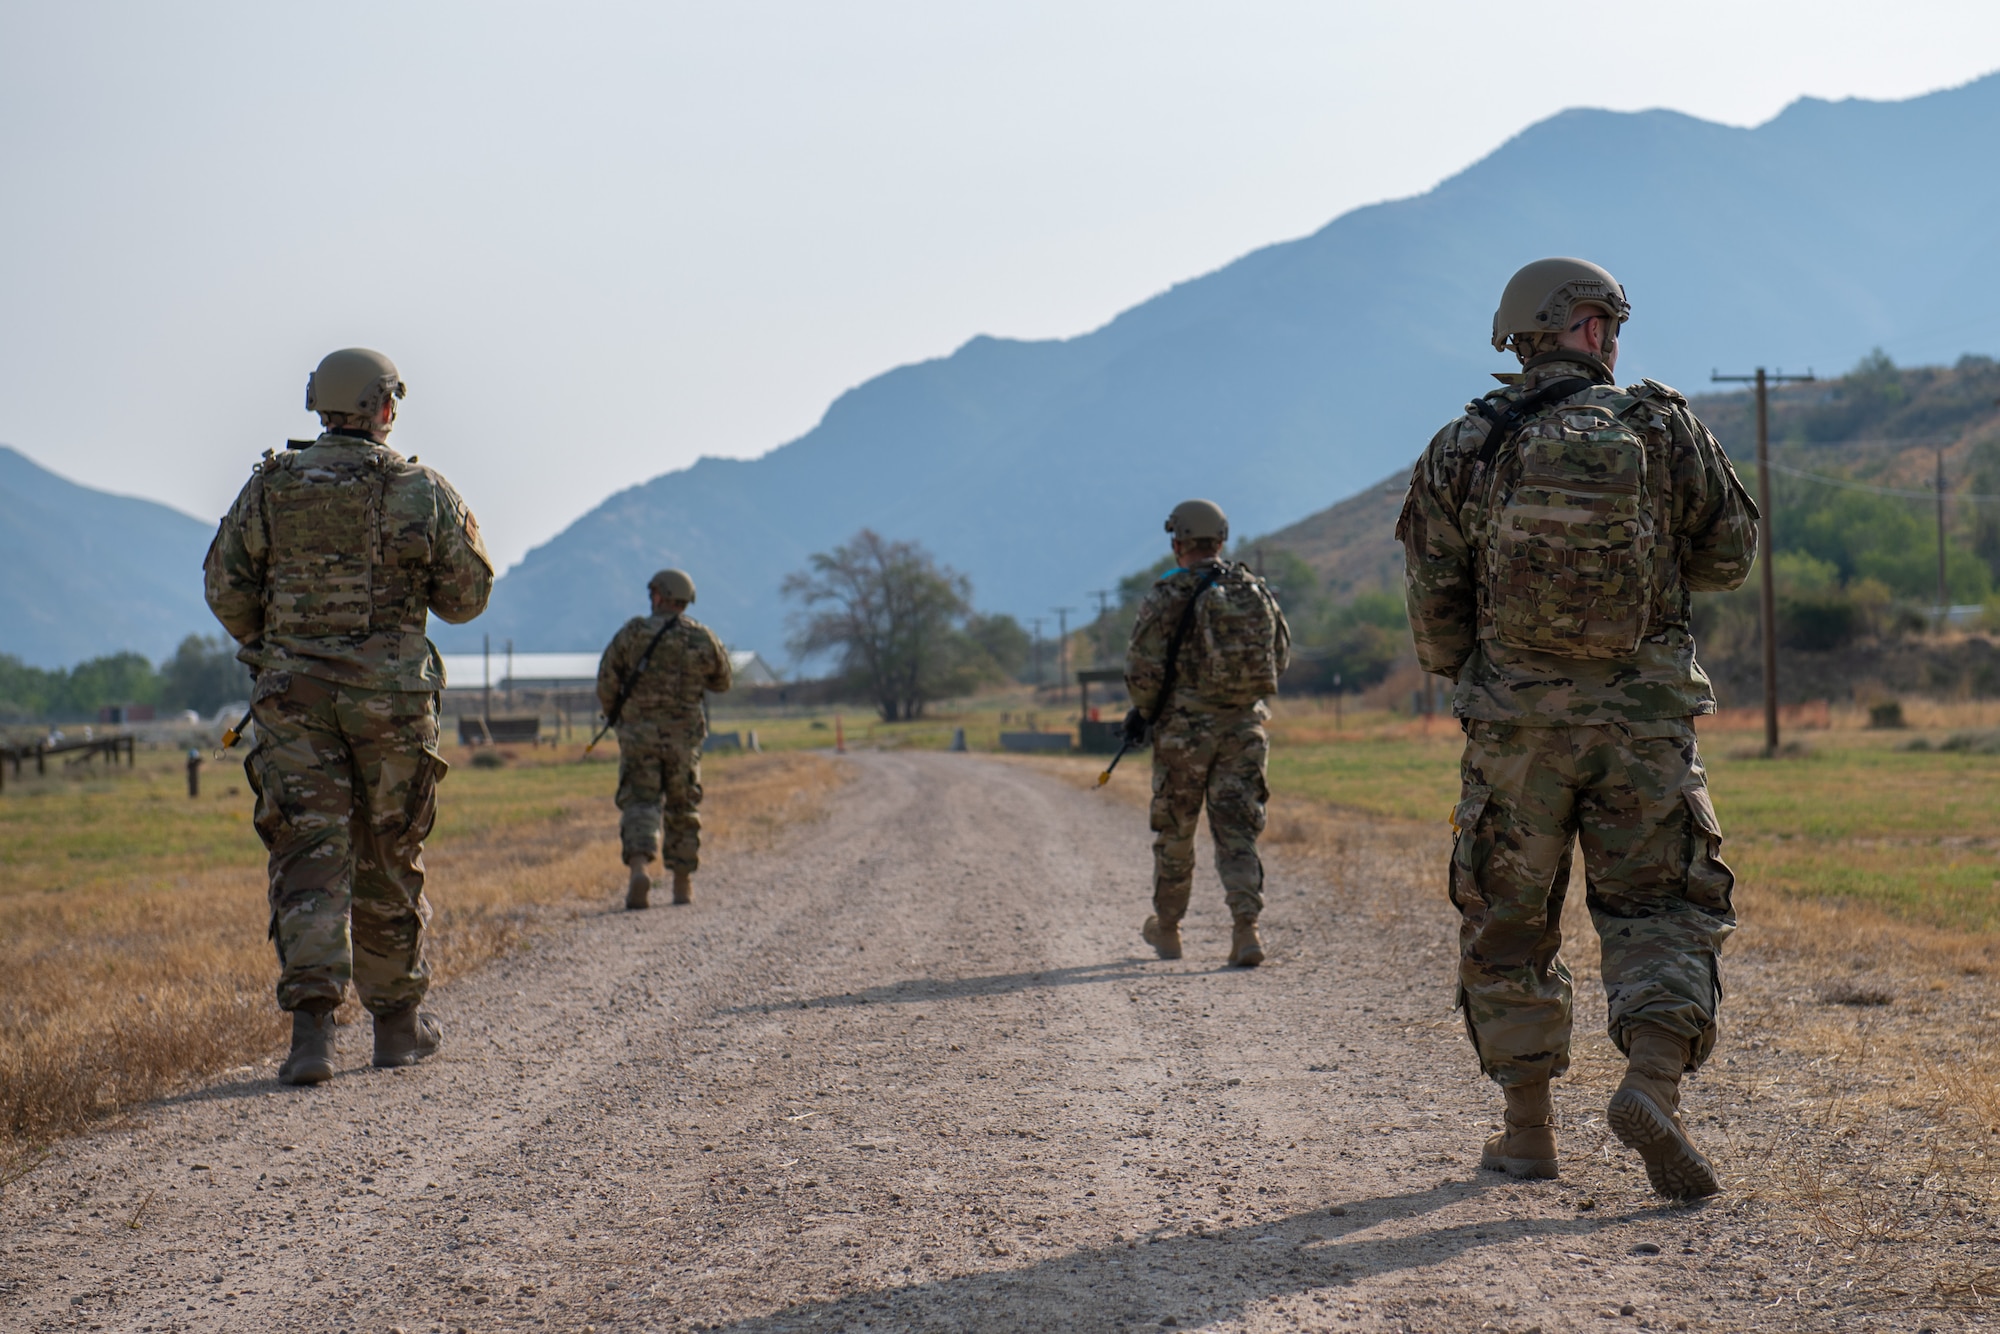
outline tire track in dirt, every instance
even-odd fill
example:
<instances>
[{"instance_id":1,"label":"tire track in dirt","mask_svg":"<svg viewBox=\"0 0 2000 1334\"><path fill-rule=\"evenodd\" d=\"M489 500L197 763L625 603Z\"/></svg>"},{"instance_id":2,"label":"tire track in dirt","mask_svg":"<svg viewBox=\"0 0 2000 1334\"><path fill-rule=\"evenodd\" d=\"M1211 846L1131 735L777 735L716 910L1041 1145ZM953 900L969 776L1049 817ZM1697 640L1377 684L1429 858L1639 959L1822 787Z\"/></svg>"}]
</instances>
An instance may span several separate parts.
<instances>
[{"instance_id":1,"label":"tire track in dirt","mask_svg":"<svg viewBox=\"0 0 2000 1334\"><path fill-rule=\"evenodd\" d=\"M1185 961L1159 963L1138 942L1150 860L1143 814L1033 770L960 754L862 754L829 819L703 871L693 909L603 912L435 996L449 1042L438 1059L402 1072L369 1070L364 1031L344 1034L341 1076L317 1091L279 1088L267 1063L71 1144L6 1198L0 1312L9 1328L433 1330L863 1329L992 1330L1148 1328L1438 1330L1760 1328L1753 1305L1716 1292L1707 1210L1660 1207L1600 1124L1604 1089L1563 1089L1565 1180L1516 1184L1472 1167L1498 1110L1449 1011L1452 928L1434 887L1436 846L1359 827L1331 860L1272 860L1263 969L1223 969L1229 923L1204 854Z\"/></svg>"}]
</instances>

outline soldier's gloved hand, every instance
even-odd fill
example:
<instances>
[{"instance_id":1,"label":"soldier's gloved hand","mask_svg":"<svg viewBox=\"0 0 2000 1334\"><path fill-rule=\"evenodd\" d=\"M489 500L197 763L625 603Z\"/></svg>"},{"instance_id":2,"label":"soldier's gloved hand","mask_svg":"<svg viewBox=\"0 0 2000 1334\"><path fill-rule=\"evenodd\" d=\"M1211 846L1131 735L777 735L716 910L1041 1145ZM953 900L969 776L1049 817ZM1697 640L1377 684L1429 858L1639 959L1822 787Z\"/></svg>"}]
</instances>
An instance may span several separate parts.
<instances>
[{"instance_id":1,"label":"soldier's gloved hand","mask_svg":"<svg viewBox=\"0 0 2000 1334\"><path fill-rule=\"evenodd\" d=\"M1134 707L1128 711L1123 721L1122 736L1128 745L1136 747L1148 744L1149 728L1146 720L1140 709Z\"/></svg>"}]
</instances>

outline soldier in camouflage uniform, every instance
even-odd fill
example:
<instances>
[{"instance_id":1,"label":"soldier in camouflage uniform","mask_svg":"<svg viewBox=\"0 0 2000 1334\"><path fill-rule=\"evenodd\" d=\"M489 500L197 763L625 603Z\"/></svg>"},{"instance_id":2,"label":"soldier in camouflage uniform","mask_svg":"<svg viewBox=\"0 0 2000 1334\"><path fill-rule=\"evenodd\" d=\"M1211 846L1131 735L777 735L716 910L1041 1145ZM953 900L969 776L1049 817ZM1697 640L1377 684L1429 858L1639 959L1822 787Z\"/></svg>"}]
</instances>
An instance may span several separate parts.
<instances>
[{"instance_id":1,"label":"soldier in camouflage uniform","mask_svg":"<svg viewBox=\"0 0 2000 1334\"><path fill-rule=\"evenodd\" d=\"M712 631L684 613L697 596L691 577L679 570L661 570L649 581L652 615L633 618L622 627L601 656L597 690L606 715L616 721L620 757L617 795L623 857L629 868L626 907L646 909L652 883L646 867L659 855L673 878L673 903L691 904L691 876L699 867L700 762L708 725L702 704L705 693L727 693L733 681L727 652Z\"/></svg>"},{"instance_id":2,"label":"soldier in camouflage uniform","mask_svg":"<svg viewBox=\"0 0 2000 1334\"><path fill-rule=\"evenodd\" d=\"M1193 837L1205 803L1220 876L1234 924L1229 964L1253 968L1265 958L1256 924L1263 906L1263 871L1256 844L1265 824L1268 698L1289 661L1289 628L1266 584L1245 566L1221 559L1229 528L1223 512L1209 501L1195 500L1178 505L1166 523L1178 567L1161 576L1140 604L1129 643L1124 680L1134 706L1125 720L1128 741L1153 744L1154 913L1142 925L1142 936L1163 960L1182 957L1179 924L1188 909L1195 863Z\"/></svg>"},{"instance_id":3,"label":"soldier in camouflage uniform","mask_svg":"<svg viewBox=\"0 0 2000 1334\"><path fill-rule=\"evenodd\" d=\"M421 852L435 815L435 786L448 767L438 754L438 693L444 685L441 660L426 636L428 613L461 624L485 609L493 572L473 516L445 478L385 445L406 387L387 356L365 349L345 349L326 356L308 381L306 407L322 416L323 435L264 458L224 519L204 562L206 599L252 670L256 742L244 766L256 798L255 825L269 852L270 931L281 966L277 1001L294 1015L292 1048L279 1074L284 1083L315 1084L331 1077L332 1015L350 979L374 1022L374 1065L405 1066L434 1053L442 1037L438 1023L419 1009L430 979L423 938L429 915Z\"/></svg>"},{"instance_id":4,"label":"soldier in camouflage uniform","mask_svg":"<svg viewBox=\"0 0 2000 1334\"><path fill-rule=\"evenodd\" d=\"M1691 721L1716 707L1690 632L1690 593L1737 588L1754 561L1756 511L1719 445L1676 391L1649 380L1621 389L1613 380L1619 328L1630 313L1623 289L1603 268L1575 259L1549 259L1525 267L1509 283L1494 321L1493 347L1515 351L1523 368L1436 435L1416 466L1396 533L1405 547L1407 604L1421 666L1455 680L1454 708L1467 732L1448 893L1462 915L1459 999L1482 1070L1506 1092L1505 1130L1488 1141L1481 1166L1522 1176L1554 1177L1557 1167L1549 1081L1569 1067L1572 980L1557 954L1574 841L1581 839L1591 917L1600 937L1610 1036L1630 1062L1606 1118L1621 1141L1641 1155L1656 1193L1686 1199L1718 1190L1712 1167L1690 1140L1679 1114L1681 1076L1706 1060L1716 1042L1720 946L1734 928L1733 875L1719 857L1721 837Z\"/></svg>"}]
</instances>

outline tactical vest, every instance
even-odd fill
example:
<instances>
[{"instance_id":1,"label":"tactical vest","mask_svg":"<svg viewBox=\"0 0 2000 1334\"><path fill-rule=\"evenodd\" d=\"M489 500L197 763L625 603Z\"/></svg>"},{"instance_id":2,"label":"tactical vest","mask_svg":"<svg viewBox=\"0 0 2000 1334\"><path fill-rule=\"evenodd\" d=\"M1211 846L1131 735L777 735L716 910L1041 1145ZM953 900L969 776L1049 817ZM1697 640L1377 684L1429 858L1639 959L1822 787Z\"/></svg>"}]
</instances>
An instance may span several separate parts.
<instances>
[{"instance_id":1,"label":"tactical vest","mask_svg":"<svg viewBox=\"0 0 2000 1334\"><path fill-rule=\"evenodd\" d=\"M1508 648L1582 659L1622 659L1635 653L1642 638L1654 631L1656 562L1672 558L1661 550L1660 539L1667 529L1664 488L1666 459L1648 448L1649 433L1630 424L1652 411L1642 399L1620 392L1607 403L1600 392L1598 401L1566 402L1535 415L1506 443L1489 474L1480 587L1480 634Z\"/></svg>"},{"instance_id":2,"label":"tactical vest","mask_svg":"<svg viewBox=\"0 0 2000 1334\"><path fill-rule=\"evenodd\" d=\"M310 449L272 457L263 466L263 499L269 543L265 580L265 635L277 638L313 638L425 632L433 505L421 475L383 447L367 449Z\"/></svg>"},{"instance_id":3,"label":"tactical vest","mask_svg":"<svg viewBox=\"0 0 2000 1334\"><path fill-rule=\"evenodd\" d=\"M1275 694L1278 688L1276 659L1278 613L1265 583L1242 564L1227 564L1212 586L1200 595L1188 642L1183 651L1192 669L1191 678L1203 702L1220 707L1244 707Z\"/></svg>"}]
</instances>

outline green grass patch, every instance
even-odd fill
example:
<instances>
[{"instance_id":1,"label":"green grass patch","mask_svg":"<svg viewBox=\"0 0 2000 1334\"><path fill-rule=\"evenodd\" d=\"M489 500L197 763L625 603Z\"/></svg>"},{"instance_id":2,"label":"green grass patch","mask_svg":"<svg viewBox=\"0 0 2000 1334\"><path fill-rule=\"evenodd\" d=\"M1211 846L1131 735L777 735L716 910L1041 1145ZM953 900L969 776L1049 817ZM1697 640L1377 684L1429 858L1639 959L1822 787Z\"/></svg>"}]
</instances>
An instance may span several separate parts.
<instances>
[{"instance_id":1,"label":"green grass patch","mask_svg":"<svg viewBox=\"0 0 2000 1334\"><path fill-rule=\"evenodd\" d=\"M1733 733L1710 735L1702 743L1713 796L1728 838L1724 854L1745 884L1798 897L1860 901L1923 924L1967 931L2000 930L2000 756L1973 752L1897 749L1875 735L1834 733L1811 734L1807 754L1773 761L1755 757L1755 738ZM1426 736L1414 724L1374 724L1332 738L1310 721L1290 732L1282 716L1273 727L1271 780L1274 791L1388 818L1444 822L1457 798L1461 734L1437 726Z\"/></svg>"},{"instance_id":2,"label":"green grass patch","mask_svg":"<svg viewBox=\"0 0 2000 1334\"><path fill-rule=\"evenodd\" d=\"M1329 742L1287 744L1281 731L1273 742L1269 777L1274 790L1388 818L1446 822L1457 800L1462 739L1456 729L1430 738L1376 736Z\"/></svg>"},{"instance_id":3,"label":"green grass patch","mask_svg":"<svg viewBox=\"0 0 2000 1334\"><path fill-rule=\"evenodd\" d=\"M1704 746L1704 759L1725 831L1731 834L1805 836L1821 839L2000 837L2000 756L1947 752L1909 752L1830 740L1802 757L1776 760L1719 756Z\"/></svg>"},{"instance_id":4,"label":"green grass patch","mask_svg":"<svg viewBox=\"0 0 2000 1334\"><path fill-rule=\"evenodd\" d=\"M1803 899L1832 899L1871 904L1904 919L1948 930L1989 932L2000 926L2000 860L1992 850L1937 843L1877 843L1755 837L1734 841L1724 853L1741 882Z\"/></svg>"}]
</instances>

